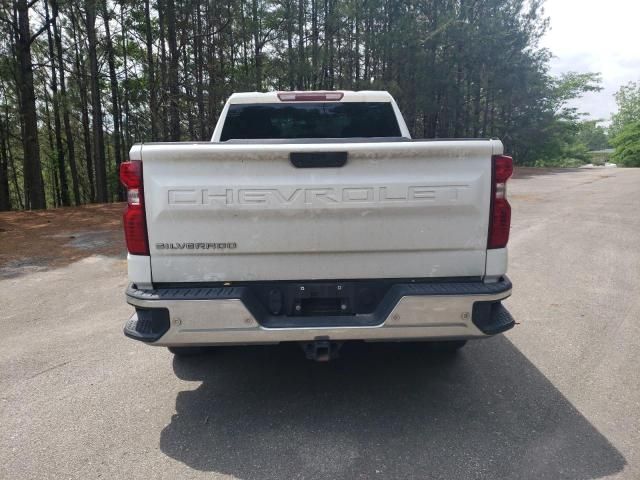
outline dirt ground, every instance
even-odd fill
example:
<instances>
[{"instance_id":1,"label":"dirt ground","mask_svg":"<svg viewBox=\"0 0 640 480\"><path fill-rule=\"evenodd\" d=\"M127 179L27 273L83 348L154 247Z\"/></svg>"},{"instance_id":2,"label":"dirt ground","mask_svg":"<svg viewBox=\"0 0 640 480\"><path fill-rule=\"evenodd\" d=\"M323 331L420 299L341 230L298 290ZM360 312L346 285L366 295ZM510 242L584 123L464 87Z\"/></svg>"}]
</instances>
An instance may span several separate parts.
<instances>
[{"instance_id":1,"label":"dirt ground","mask_svg":"<svg viewBox=\"0 0 640 480\"><path fill-rule=\"evenodd\" d=\"M103 204L53 209L44 211L20 212L0 212L0 278L12 277L25 273L63 266L91 255L124 256L126 252L121 227L121 217L124 207L123 203Z\"/></svg>"}]
</instances>

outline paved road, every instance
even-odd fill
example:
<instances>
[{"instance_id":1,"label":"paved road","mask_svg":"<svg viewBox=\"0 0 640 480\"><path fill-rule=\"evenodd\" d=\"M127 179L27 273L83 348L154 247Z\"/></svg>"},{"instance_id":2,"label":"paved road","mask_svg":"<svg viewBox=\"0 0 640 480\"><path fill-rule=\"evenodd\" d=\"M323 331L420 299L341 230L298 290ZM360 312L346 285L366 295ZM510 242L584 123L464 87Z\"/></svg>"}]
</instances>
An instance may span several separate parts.
<instances>
[{"instance_id":1,"label":"paved road","mask_svg":"<svg viewBox=\"0 0 640 480\"><path fill-rule=\"evenodd\" d=\"M123 338L120 327L131 310L122 302L126 266L121 258L91 257L62 268L0 280L0 478L104 478L371 479L439 478L448 479L545 479L640 478L640 170L600 169L559 173L521 172L510 188L514 212L510 274L516 288L508 305L520 325L506 335L470 345L453 359L428 353L422 346L375 345L346 348L343 360L325 365L305 362L296 347L228 349L192 362L177 362L163 349L154 349Z\"/></svg>"}]
</instances>

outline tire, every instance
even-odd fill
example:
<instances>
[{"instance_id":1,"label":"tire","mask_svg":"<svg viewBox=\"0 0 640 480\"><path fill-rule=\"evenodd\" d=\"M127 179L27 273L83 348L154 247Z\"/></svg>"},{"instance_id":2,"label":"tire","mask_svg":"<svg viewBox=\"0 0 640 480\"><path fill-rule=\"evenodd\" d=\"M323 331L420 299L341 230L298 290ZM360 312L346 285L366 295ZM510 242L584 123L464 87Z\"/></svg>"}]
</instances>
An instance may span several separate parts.
<instances>
[{"instance_id":1,"label":"tire","mask_svg":"<svg viewBox=\"0 0 640 480\"><path fill-rule=\"evenodd\" d=\"M443 353L451 354L455 353L462 348L467 344L467 340L453 340L449 341L440 341L433 344L435 351Z\"/></svg>"},{"instance_id":2,"label":"tire","mask_svg":"<svg viewBox=\"0 0 640 480\"><path fill-rule=\"evenodd\" d=\"M167 347L170 352L174 355L178 357L191 357L200 355L204 354L207 350L203 347Z\"/></svg>"}]
</instances>

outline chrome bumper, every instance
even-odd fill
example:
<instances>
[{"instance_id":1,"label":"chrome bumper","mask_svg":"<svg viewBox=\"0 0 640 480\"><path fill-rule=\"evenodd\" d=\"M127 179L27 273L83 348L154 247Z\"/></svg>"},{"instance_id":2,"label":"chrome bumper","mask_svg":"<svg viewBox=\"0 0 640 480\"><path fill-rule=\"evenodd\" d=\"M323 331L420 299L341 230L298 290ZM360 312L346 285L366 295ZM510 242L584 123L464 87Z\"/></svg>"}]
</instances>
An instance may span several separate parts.
<instances>
[{"instance_id":1,"label":"chrome bumper","mask_svg":"<svg viewBox=\"0 0 640 480\"><path fill-rule=\"evenodd\" d=\"M482 338L510 329L515 322L499 302L511 295L511 283L505 278L496 284L475 283L410 285L398 295L398 300L385 311L380 324L363 326L353 325L276 328L264 327L242 300L241 287L167 289L163 290L139 290L132 286L127 289L127 302L137 309L125 327L125 335L159 346L235 344L265 344L292 341L310 341L318 339L381 341ZM145 336L139 332L151 331L156 320L155 335ZM155 320L151 317L157 313Z\"/></svg>"}]
</instances>

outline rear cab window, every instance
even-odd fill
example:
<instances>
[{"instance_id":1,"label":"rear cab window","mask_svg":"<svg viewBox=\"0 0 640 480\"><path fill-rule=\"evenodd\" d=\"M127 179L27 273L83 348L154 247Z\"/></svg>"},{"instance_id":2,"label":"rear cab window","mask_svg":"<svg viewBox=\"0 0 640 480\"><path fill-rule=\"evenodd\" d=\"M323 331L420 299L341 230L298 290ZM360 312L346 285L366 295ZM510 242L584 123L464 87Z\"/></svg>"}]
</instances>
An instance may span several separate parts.
<instances>
[{"instance_id":1,"label":"rear cab window","mask_svg":"<svg viewBox=\"0 0 640 480\"><path fill-rule=\"evenodd\" d=\"M392 104L388 102L299 102L294 103L274 103L230 104L221 133L220 141L258 139L299 139L346 138L402 137L401 131Z\"/></svg>"}]
</instances>

